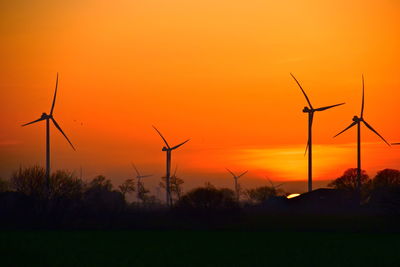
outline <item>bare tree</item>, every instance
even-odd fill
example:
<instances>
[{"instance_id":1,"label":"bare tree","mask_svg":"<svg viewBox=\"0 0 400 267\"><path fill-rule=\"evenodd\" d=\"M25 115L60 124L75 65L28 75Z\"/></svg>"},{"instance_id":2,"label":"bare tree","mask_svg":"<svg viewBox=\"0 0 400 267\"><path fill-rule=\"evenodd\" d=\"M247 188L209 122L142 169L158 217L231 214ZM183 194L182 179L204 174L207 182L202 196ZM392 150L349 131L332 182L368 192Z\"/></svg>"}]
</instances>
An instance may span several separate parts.
<instances>
[{"instance_id":1,"label":"bare tree","mask_svg":"<svg viewBox=\"0 0 400 267\"><path fill-rule=\"evenodd\" d=\"M170 191L172 196L175 196L175 200L178 201L181 199L183 190L182 185L184 184L184 180L178 177L176 173L177 172L177 168L176 166L174 173L170 178L170 183L169 181L170 187ZM162 177L162 181L160 183L160 187L166 189L166 177Z\"/></svg>"},{"instance_id":2,"label":"bare tree","mask_svg":"<svg viewBox=\"0 0 400 267\"><path fill-rule=\"evenodd\" d=\"M332 187L336 189L348 190L349 191L354 191L357 189L358 185L358 169L356 168L350 168L345 171L343 175L337 178L328 184L329 187ZM366 174L365 170L361 170L361 189L366 188L370 184L370 180L368 175Z\"/></svg>"},{"instance_id":3,"label":"bare tree","mask_svg":"<svg viewBox=\"0 0 400 267\"><path fill-rule=\"evenodd\" d=\"M13 172L10 180L10 184L11 188L17 192L22 193L28 196L42 197L46 197L46 189L47 185L46 180L46 170L42 167L36 165L32 167L26 168L20 167L17 171Z\"/></svg>"},{"instance_id":4,"label":"bare tree","mask_svg":"<svg viewBox=\"0 0 400 267\"><path fill-rule=\"evenodd\" d=\"M120 185L119 186L119 190L122 194L124 198L125 199L126 199L126 195L135 192L136 188L135 189L135 184L134 179L127 179Z\"/></svg>"},{"instance_id":5,"label":"bare tree","mask_svg":"<svg viewBox=\"0 0 400 267\"><path fill-rule=\"evenodd\" d=\"M146 188L144 186L143 182L139 181L138 184L138 189L137 187L138 193L138 198L143 202L141 203L146 203L148 201L149 197L149 195L150 191Z\"/></svg>"}]
</instances>

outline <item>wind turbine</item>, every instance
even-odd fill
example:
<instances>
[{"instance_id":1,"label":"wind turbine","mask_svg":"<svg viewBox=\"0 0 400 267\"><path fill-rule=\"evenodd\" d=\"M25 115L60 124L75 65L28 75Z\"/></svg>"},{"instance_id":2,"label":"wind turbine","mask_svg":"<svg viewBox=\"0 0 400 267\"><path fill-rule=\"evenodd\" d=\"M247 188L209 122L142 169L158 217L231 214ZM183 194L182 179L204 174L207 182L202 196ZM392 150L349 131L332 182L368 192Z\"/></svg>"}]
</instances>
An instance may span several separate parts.
<instances>
[{"instance_id":1,"label":"wind turbine","mask_svg":"<svg viewBox=\"0 0 400 267\"><path fill-rule=\"evenodd\" d=\"M140 192L139 189L140 191L140 186L142 186L141 181L142 178L150 177L154 175L141 175L134 163L132 163L132 167L133 167L137 175L136 177L137 179L137 197L138 201L140 198L139 196Z\"/></svg>"},{"instance_id":2,"label":"wind turbine","mask_svg":"<svg viewBox=\"0 0 400 267\"><path fill-rule=\"evenodd\" d=\"M373 127L364 120L364 77L362 74L362 99L361 112L359 117L356 115L352 118L353 122L346 128L342 131L335 135L334 137L336 137L354 126L357 125L357 191L360 192L361 188L361 122L370 130L380 137L389 147L390 145Z\"/></svg>"},{"instance_id":3,"label":"wind turbine","mask_svg":"<svg viewBox=\"0 0 400 267\"><path fill-rule=\"evenodd\" d=\"M271 181L273 180L271 180L267 177L266 177L271 185L271 187L275 190L283 185L285 183L281 183L277 185L276 185Z\"/></svg>"},{"instance_id":4,"label":"wind turbine","mask_svg":"<svg viewBox=\"0 0 400 267\"><path fill-rule=\"evenodd\" d=\"M277 195L278 189L280 187L285 183L281 183L277 185L276 185L271 181L273 180L271 180L266 176L267 179L271 185L271 189L272 188L275 195Z\"/></svg>"},{"instance_id":5,"label":"wind turbine","mask_svg":"<svg viewBox=\"0 0 400 267\"><path fill-rule=\"evenodd\" d=\"M237 201L239 201L239 196L240 198L239 193L240 193L239 190L240 189L239 186L238 179L244 175L248 172L247 170L241 174L239 175L237 175L233 172L227 168L225 169L232 175L234 179L234 183L236 196Z\"/></svg>"},{"instance_id":6,"label":"wind turbine","mask_svg":"<svg viewBox=\"0 0 400 267\"><path fill-rule=\"evenodd\" d=\"M305 152L306 154L308 149L308 192L312 191L312 127L314 115L315 112L318 112L326 110L335 107L345 104L346 103L342 103L323 107L318 108L314 108L311 103L307 95L303 89L301 85L292 73L290 73L290 74L300 88L303 94L304 95L309 106L305 106L303 110L303 113L308 113L308 139L306 148Z\"/></svg>"},{"instance_id":7,"label":"wind turbine","mask_svg":"<svg viewBox=\"0 0 400 267\"><path fill-rule=\"evenodd\" d=\"M50 122L51 120L54 125L61 133L66 139L71 146L74 151L75 151L75 149L73 145L61 128L54 118L53 114L56 100L58 85L58 73L57 73L55 89L52 105L50 111L50 113L48 114L44 112L39 119L33 121L22 125L22 127L39 122L45 120L46 122L46 177L47 189L49 193L50 179Z\"/></svg>"},{"instance_id":8,"label":"wind turbine","mask_svg":"<svg viewBox=\"0 0 400 267\"><path fill-rule=\"evenodd\" d=\"M167 206L171 207L172 205L172 199L170 189L170 179L171 161L172 151L178 148L183 145L191 139L189 139L175 146L171 147L170 147L168 143L159 130L154 126L153 127L157 132L163 140L166 146L164 146L161 150L166 152L166 200Z\"/></svg>"}]
</instances>

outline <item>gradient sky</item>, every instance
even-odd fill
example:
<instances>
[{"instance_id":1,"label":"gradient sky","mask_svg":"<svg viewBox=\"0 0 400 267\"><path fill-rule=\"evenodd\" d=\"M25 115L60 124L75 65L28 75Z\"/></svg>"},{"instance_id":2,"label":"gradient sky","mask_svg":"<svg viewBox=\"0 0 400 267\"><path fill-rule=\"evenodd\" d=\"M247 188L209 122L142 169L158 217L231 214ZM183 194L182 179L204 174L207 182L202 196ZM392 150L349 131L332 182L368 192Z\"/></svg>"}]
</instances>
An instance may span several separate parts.
<instances>
[{"instance_id":1,"label":"gradient sky","mask_svg":"<svg viewBox=\"0 0 400 267\"><path fill-rule=\"evenodd\" d=\"M21 128L21 124L37 118L50 108L56 73L60 73L58 101L55 110L55 117L77 148L75 153L52 127L52 167L78 171L82 167L85 180L101 173L117 183L133 175L129 162L134 161L143 172L156 174L147 181L152 189L164 172L164 155L161 151L162 142L150 125L156 125L172 145L191 137L190 142L173 154L173 165L178 164L180 176L186 180L185 189L211 182L221 186L231 186L232 180L223 168L227 167L238 172L249 168L249 174L241 180L244 187L266 184L266 175L275 181L284 181L287 191L305 191L307 158L303 156L307 137L307 115L301 112L307 102L288 73L293 72L306 90L315 107L345 102L345 106L316 114L314 128L314 177L322 187L328 179L338 177L345 169L356 166L355 128L337 138L331 137L351 123L352 116L359 113L361 98L361 73L365 74L366 88L365 119L390 141L400 141L399 125L400 75L400 2L396 0L275 1L185 0L46 1L42 0L30 1L1 1L0 8L0 124L0 176L8 177L19 165L44 164L45 124ZM377 137L363 129L363 166L371 176L381 168L400 168L400 147L387 148Z\"/></svg>"}]
</instances>

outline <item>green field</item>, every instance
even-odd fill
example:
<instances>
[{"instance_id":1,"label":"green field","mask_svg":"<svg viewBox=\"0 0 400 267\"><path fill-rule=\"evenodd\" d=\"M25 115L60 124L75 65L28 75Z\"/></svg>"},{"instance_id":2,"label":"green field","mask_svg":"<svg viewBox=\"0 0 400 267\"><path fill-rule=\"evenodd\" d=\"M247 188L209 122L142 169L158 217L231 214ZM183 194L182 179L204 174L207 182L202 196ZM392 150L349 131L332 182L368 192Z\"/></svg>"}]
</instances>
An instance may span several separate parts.
<instances>
[{"instance_id":1,"label":"green field","mask_svg":"<svg viewBox=\"0 0 400 267\"><path fill-rule=\"evenodd\" d=\"M2 262L1 266L268 266L400 266L400 234L333 233L321 232L259 232L229 231L14 231L6 232L2 231L0 235Z\"/></svg>"}]
</instances>

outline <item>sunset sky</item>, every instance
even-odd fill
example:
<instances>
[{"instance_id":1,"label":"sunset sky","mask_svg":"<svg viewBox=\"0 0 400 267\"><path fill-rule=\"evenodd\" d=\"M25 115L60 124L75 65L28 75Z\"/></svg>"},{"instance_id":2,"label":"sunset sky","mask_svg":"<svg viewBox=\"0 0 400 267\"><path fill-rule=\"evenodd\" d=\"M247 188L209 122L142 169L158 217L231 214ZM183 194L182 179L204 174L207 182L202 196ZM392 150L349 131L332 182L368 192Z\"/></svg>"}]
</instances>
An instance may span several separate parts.
<instances>
[{"instance_id":1,"label":"sunset sky","mask_svg":"<svg viewBox=\"0 0 400 267\"><path fill-rule=\"evenodd\" d=\"M58 97L54 116L78 150L73 151L58 132L52 127L52 168L79 171L81 166L85 180L102 173L117 184L133 174L130 163L134 162L145 173L155 174L147 182L152 190L164 173L165 155L161 150L163 143L151 126L156 125L171 144L178 144L188 138L192 140L172 154L172 166L179 165L178 174L185 179L185 190L211 182L219 186L232 186L233 182L225 167L238 172L249 169L249 174L240 181L244 187L266 184L266 175L275 181L285 182L284 190L300 192L306 190L307 162L304 152L307 139L307 114L301 113L306 101L289 73L296 75L316 107L346 102L344 106L316 114L314 122L314 178L319 186L325 186L327 180L340 176L345 169L356 166L356 128L336 138L331 138L351 123L352 117L360 112L361 98L361 75L365 74L365 119L390 142L400 142L399 102L400 98L400 2L396 0L328 0L267 1L203 0L138 0L92 1L82 0L60 1L16 1L1 1L0 8L0 124L0 177L7 177L20 166L45 165L45 122L22 128L21 124L40 118L41 112L49 112L55 83L56 73L60 74ZM390 148L363 127L362 138L363 167L372 176L381 168L400 168L400 146Z\"/></svg>"}]
</instances>

